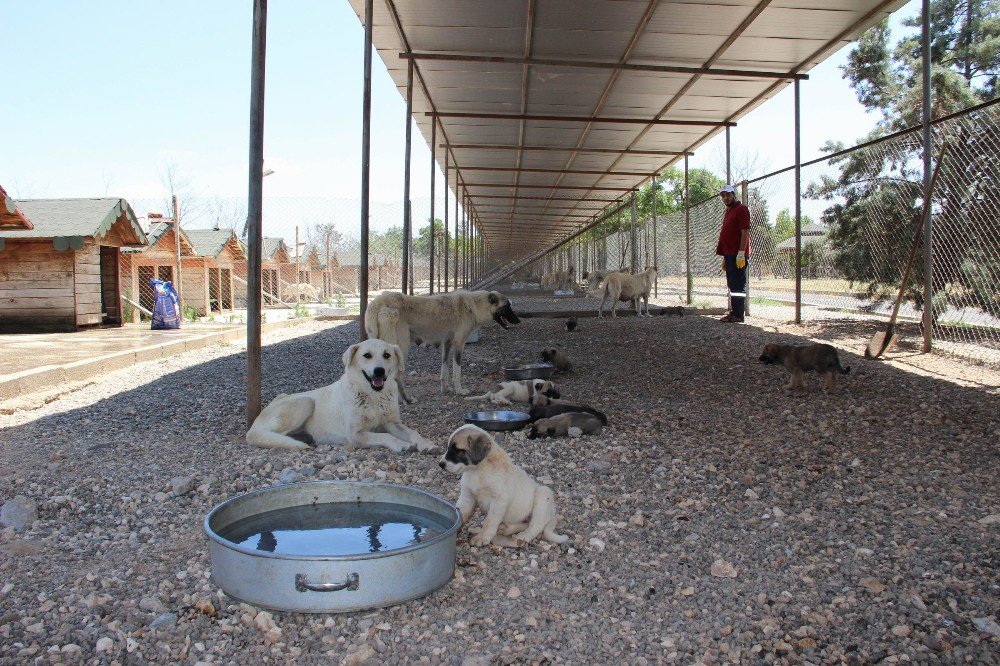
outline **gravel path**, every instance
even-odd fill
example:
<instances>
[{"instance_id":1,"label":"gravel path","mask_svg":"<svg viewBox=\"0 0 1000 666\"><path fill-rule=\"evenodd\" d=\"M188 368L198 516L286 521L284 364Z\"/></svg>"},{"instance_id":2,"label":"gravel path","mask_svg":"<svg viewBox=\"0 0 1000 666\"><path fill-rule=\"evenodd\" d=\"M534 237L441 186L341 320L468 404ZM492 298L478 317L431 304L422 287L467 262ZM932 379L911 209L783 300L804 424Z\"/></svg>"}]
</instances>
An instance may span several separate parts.
<instances>
[{"instance_id":1,"label":"gravel path","mask_svg":"<svg viewBox=\"0 0 1000 666\"><path fill-rule=\"evenodd\" d=\"M678 662L809 663L924 661L996 663L1000 660L1000 496L997 485L1000 396L844 354L853 369L834 396L821 392L819 378L808 376L806 393L783 395L784 371L755 362L765 341L796 341L791 335L691 316L580 321L579 331L567 334L560 319L529 319L510 333L490 326L465 355L465 384L486 391L502 361L535 359L540 347L554 342L572 358L577 370L560 381L565 396L589 402L609 414L612 424L600 437L533 441L514 434L503 443L516 462L555 490L566 545L536 543L523 550L473 549L462 535L455 580L427 598L379 611L341 615L270 614L225 598L212 583L201 519L214 505L238 492L268 486L294 469L312 478L386 480L420 487L455 500L458 484L425 455L334 449L289 454L251 450L243 440L243 354L224 344L111 375L34 411L0 417L0 502L19 495L37 504L37 520L24 531L0 530L0 663L108 662L131 663L516 663L537 662L620 663ZM357 338L357 325L311 323L269 335L264 357L265 396L313 387L339 376L341 351ZM405 423L443 444L467 403L439 394L437 351L420 348L411 353L409 386L421 402L403 409Z\"/></svg>"}]
</instances>

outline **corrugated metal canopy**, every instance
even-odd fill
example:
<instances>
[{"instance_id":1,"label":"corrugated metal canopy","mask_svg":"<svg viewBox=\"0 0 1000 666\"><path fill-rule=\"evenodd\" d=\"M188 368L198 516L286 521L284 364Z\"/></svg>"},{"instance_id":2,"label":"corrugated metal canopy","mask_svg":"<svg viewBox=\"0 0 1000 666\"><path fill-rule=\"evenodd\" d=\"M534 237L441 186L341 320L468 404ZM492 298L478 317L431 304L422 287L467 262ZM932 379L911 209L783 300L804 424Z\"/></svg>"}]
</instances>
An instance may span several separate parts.
<instances>
[{"instance_id":1,"label":"corrugated metal canopy","mask_svg":"<svg viewBox=\"0 0 1000 666\"><path fill-rule=\"evenodd\" d=\"M414 63L413 114L426 141L431 137L432 122L439 122L434 156L441 165L449 161L448 185L453 192L469 196L470 209L493 257L510 260L565 237L596 212L701 145L784 87L903 4L906 0L688 0L684 2L646 0L374 0L373 42L401 93L405 96L409 61ZM349 0L363 22L365 0Z\"/></svg>"}]
</instances>

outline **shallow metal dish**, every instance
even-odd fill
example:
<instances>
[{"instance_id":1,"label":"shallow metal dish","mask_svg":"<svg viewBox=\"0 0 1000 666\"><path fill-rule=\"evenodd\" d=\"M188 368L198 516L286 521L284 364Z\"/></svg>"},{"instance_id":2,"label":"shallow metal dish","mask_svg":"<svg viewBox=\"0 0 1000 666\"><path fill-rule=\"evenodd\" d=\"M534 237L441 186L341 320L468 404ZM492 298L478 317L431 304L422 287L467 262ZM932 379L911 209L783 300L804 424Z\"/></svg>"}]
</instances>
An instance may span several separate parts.
<instances>
[{"instance_id":1,"label":"shallow metal dish","mask_svg":"<svg viewBox=\"0 0 1000 666\"><path fill-rule=\"evenodd\" d=\"M503 368L504 375L506 380L545 379L551 377L555 370L554 366L548 363L537 363L520 366L516 368Z\"/></svg>"},{"instance_id":2,"label":"shallow metal dish","mask_svg":"<svg viewBox=\"0 0 1000 666\"><path fill-rule=\"evenodd\" d=\"M230 597L269 609L302 612L345 612L389 606L421 597L443 586L454 574L457 531L461 523L460 513L451 503L424 491L400 485L346 481L318 481L277 486L235 497L215 507L204 519L204 528L210 542L213 581ZM397 505L398 510L418 512L425 518L430 515L441 528L412 543L379 551L344 554L315 554L318 541L309 534L308 519L289 526L289 532L310 546L311 554L277 552L274 543L242 545L221 536L241 521L250 521L269 512L302 509L304 515L325 505L343 507L343 516L335 512L337 528L344 526L355 532L366 529L364 524L354 525L354 515L365 515L363 507ZM378 525L373 538L377 543L382 525ZM277 541L285 537L280 532Z\"/></svg>"},{"instance_id":3,"label":"shallow metal dish","mask_svg":"<svg viewBox=\"0 0 1000 666\"><path fill-rule=\"evenodd\" d=\"M478 426L484 430L493 431L510 431L519 430L530 422L530 415L523 412L495 410L465 413L461 417L466 423Z\"/></svg>"}]
</instances>

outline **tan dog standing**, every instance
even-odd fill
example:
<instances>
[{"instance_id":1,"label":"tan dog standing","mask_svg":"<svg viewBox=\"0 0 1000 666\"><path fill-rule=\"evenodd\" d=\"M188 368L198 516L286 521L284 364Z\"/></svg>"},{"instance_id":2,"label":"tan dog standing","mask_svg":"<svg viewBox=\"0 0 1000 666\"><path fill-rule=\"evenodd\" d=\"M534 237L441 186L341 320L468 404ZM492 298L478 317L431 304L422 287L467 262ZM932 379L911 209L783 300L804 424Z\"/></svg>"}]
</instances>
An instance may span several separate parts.
<instances>
[{"instance_id":1,"label":"tan dog standing","mask_svg":"<svg viewBox=\"0 0 1000 666\"><path fill-rule=\"evenodd\" d=\"M645 316L650 316L648 308L649 296L653 285L657 278L657 267L650 267L638 275L620 272L610 273L605 278L601 304L598 313L598 318L603 317L603 307L610 296L612 317L616 318L617 306L619 302L632 301L638 316L643 316L642 301L645 305Z\"/></svg>"},{"instance_id":2,"label":"tan dog standing","mask_svg":"<svg viewBox=\"0 0 1000 666\"><path fill-rule=\"evenodd\" d=\"M540 535L551 543L564 543L569 537L555 533L557 519L554 495L551 489L536 482L523 470L512 463L509 456L484 430L472 425L465 425L452 432L447 449L438 465L447 472L461 475L460 494L457 504L465 525L478 507L486 514L481 530L470 542L474 546L496 545L518 547L530 542Z\"/></svg>"}]
</instances>

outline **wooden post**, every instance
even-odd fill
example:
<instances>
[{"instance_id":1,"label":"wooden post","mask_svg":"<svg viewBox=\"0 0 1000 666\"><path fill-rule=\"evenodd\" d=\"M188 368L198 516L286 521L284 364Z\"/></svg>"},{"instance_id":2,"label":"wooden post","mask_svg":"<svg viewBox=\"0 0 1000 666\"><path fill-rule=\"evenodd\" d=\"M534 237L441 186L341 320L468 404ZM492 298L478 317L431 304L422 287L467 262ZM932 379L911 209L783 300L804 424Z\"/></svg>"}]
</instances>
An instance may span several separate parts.
<instances>
[{"instance_id":1,"label":"wooden post","mask_svg":"<svg viewBox=\"0 0 1000 666\"><path fill-rule=\"evenodd\" d=\"M651 181L652 188L651 192L653 196L652 207L652 219L653 227L652 231L653 253L653 264L659 271L658 258L657 233L657 208L658 192L657 188L656 175L654 174ZM654 298L658 297L658 286L659 274L654 282Z\"/></svg>"},{"instance_id":2,"label":"wooden post","mask_svg":"<svg viewBox=\"0 0 1000 666\"><path fill-rule=\"evenodd\" d=\"M924 218L924 237L923 254L924 263L923 310L922 317L923 335L922 350L925 354L932 350L932 341L934 317L933 296L933 279L932 167L931 103L932 99L930 27L930 0L922 0L921 7L922 98L923 179L922 187L924 208L926 212ZM972 30L967 24L966 30Z\"/></svg>"},{"instance_id":3,"label":"wooden post","mask_svg":"<svg viewBox=\"0 0 1000 666\"><path fill-rule=\"evenodd\" d=\"M686 302L688 305L692 304L693 281L693 277L691 265L691 240L690 217L689 163L689 160L687 155L685 155L684 162L684 195L685 217L685 246L686 258L685 262L686 270Z\"/></svg>"},{"instance_id":4,"label":"wooden post","mask_svg":"<svg viewBox=\"0 0 1000 666\"><path fill-rule=\"evenodd\" d=\"M745 269L746 273L744 307L744 316L750 315L750 291L749 287L750 267L750 259L749 254L746 257ZM741 183L741 190L742 202L749 207L748 188L748 182L745 178ZM748 230L748 245L750 240L750 230ZM751 212L751 224L752 222L752 210Z\"/></svg>"},{"instance_id":5,"label":"wooden post","mask_svg":"<svg viewBox=\"0 0 1000 666\"><path fill-rule=\"evenodd\" d=\"M175 237L175 256L176 268L174 286L178 299L178 304L179 312L183 314L183 305L181 285L181 255L180 230L179 209L177 195L172 195L173 221L173 225Z\"/></svg>"}]
</instances>

